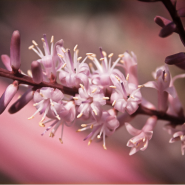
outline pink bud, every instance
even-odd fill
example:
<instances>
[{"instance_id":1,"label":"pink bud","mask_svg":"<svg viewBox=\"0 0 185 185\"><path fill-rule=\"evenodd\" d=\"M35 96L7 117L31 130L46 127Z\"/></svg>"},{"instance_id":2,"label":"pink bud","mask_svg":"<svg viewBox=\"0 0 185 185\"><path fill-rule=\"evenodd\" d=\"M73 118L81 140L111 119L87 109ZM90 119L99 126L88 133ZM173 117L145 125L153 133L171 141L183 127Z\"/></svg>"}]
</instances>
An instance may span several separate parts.
<instances>
[{"instance_id":1,"label":"pink bud","mask_svg":"<svg viewBox=\"0 0 185 185\"><path fill-rule=\"evenodd\" d=\"M13 114L17 112L22 109L25 105L29 103L29 101L33 99L34 91L31 90L33 89L28 89L14 104L10 107L8 111L9 111L10 114Z\"/></svg>"},{"instance_id":2,"label":"pink bud","mask_svg":"<svg viewBox=\"0 0 185 185\"><path fill-rule=\"evenodd\" d=\"M11 84L8 86L3 94L0 99L0 114L3 113L3 112L6 108L9 103L12 99L16 93L18 89L18 81L14 81L13 84Z\"/></svg>"},{"instance_id":3,"label":"pink bud","mask_svg":"<svg viewBox=\"0 0 185 185\"><path fill-rule=\"evenodd\" d=\"M8 71L12 71L12 69L10 63L10 57L7 55L1 55L1 59L4 65Z\"/></svg>"},{"instance_id":4,"label":"pink bud","mask_svg":"<svg viewBox=\"0 0 185 185\"><path fill-rule=\"evenodd\" d=\"M40 83L41 83L43 79L42 68L40 63L36 61L33 61L31 65L31 68L33 79L34 82L39 84Z\"/></svg>"},{"instance_id":5,"label":"pink bud","mask_svg":"<svg viewBox=\"0 0 185 185\"><path fill-rule=\"evenodd\" d=\"M169 24L170 22L171 24L171 21L161 16L156 16L154 19L154 20L156 23L157 24L162 27L163 27Z\"/></svg>"},{"instance_id":6,"label":"pink bud","mask_svg":"<svg viewBox=\"0 0 185 185\"><path fill-rule=\"evenodd\" d=\"M20 67L21 63L20 54L20 35L19 31L14 31L12 35L10 47L10 62L13 69L17 71Z\"/></svg>"}]
</instances>

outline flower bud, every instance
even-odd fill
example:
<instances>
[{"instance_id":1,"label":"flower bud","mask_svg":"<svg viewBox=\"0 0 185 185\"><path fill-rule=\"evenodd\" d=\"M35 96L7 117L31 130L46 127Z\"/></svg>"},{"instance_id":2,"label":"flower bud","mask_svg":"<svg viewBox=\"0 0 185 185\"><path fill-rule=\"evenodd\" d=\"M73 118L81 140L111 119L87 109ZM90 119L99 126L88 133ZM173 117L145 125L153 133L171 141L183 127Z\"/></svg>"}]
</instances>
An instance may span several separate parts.
<instances>
[{"instance_id":1,"label":"flower bud","mask_svg":"<svg viewBox=\"0 0 185 185\"><path fill-rule=\"evenodd\" d=\"M176 25L172 22L168 24L162 28L159 34L160 37L164 38L172 34L176 29Z\"/></svg>"},{"instance_id":2,"label":"flower bud","mask_svg":"<svg viewBox=\"0 0 185 185\"><path fill-rule=\"evenodd\" d=\"M3 112L6 108L9 103L12 99L16 93L18 89L18 81L14 81L13 84L11 84L8 86L3 94L0 99L0 114L3 113Z\"/></svg>"},{"instance_id":3,"label":"flower bud","mask_svg":"<svg viewBox=\"0 0 185 185\"><path fill-rule=\"evenodd\" d=\"M33 89L28 89L14 104L10 107L8 111L9 111L10 114L13 114L19 111L20 110L33 99L34 91L31 90Z\"/></svg>"},{"instance_id":4,"label":"flower bud","mask_svg":"<svg viewBox=\"0 0 185 185\"><path fill-rule=\"evenodd\" d=\"M1 59L4 65L8 71L12 71L12 69L10 63L10 59L8 55L1 55Z\"/></svg>"},{"instance_id":5,"label":"flower bud","mask_svg":"<svg viewBox=\"0 0 185 185\"><path fill-rule=\"evenodd\" d=\"M156 16L154 19L154 20L156 23L157 24L162 27L163 27L169 24L170 22L171 24L171 21L161 16Z\"/></svg>"},{"instance_id":6,"label":"flower bud","mask_svg":"<svg viewBox=\"0 0 185 185\"><path fill-rule=\"evenodd\" d=\"M10 62L12 69L14 69L16 72L20 67L21 63L20 54L20 35L19 31L14 31L12 35L10 47Z\"/></svg>"},{"instance_id":7,"label":"flower bud","mask_svg":"<svg viewBox=\"0 0 185 185\"><path fill-rule=\"evenodd\" d=\"M40 83L41 83L43 79L42 68L40 63L36 61L33 61L31 65L31 68L33 79L34 82L39 84Z\"/></svg>"}]
</instances>

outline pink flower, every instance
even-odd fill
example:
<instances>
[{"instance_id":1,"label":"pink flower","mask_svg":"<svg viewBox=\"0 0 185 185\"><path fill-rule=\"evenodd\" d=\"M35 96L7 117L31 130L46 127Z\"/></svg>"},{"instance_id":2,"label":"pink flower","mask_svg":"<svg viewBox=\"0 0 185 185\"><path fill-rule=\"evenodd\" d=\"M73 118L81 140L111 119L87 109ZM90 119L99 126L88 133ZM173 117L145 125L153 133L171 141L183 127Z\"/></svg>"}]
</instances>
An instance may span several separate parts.
<instances>
[{"instance_id":1,"label":"pink flower","mask_svg":"<svg viewBox=\"0 0 185 185\"><path fill-rule=\"evenodd\" d=\"M46 87L44 87L38 90L34 93L34 98L33 98L35 103L34 105L37 109L37 111L30 117L27 119L32 119L39 111L41 115L43 112L44 114L41 120L40 124L42 125L42 123L46 116L51 117L56 117L59 121L60 119L59 113L63 108L63 104L62 100L64 96L62 92L60 90Z\"/></svg>"},{"instance_id":2,"label":"pink flower","mask_svg":"<svg viewBox=\"0 0 185 185\"><path fill-rule=\"evenodd\" d=\"M79 106L78 111L80 114L76 117L79 118L82 116L86 117L84 118L89 118L90 116L91 115L97 119L101 117L102 111L102 110L101 106L106 104L106 100L110 98L106 97L104 97L104 95L102 91L98 86L92 85L87 88L85 88L81 83L81 88L79 88L79 94L76 94L75 98L74 96L75 102L75 104Z\"/></svg>"},{"instance_id":3,"label":"pink flower","mask_svg":"<svg viewBox=\"0 0 185 185\"><path fill-rule=\"evenodd\" d=\"M129 140L127 144L128 147L132 147L132 149L130 151L129 155L133 155L134 154L140 150L143 151L147 148L149 140L151 139L153 134L153 130L155 126L157 121L157 117L155 116L151 116L153 117L148 118L147 122L141 130L139 130L133 127L129 123L125 123L126 128L129 133L134 136L134 137Z\"/></svg>"},{"instance_id":4,"label":"pink flower","mask_svg":"<svg viewBox=\"0 0 185 185\"><path fill-rule=\"evenodd\" d=\"M60 64L57 64L57 62L59 59L59 58L56 52L56 47L58 46L62 46L63 44L63 40L60 40L54 44L54 38L52 35L51 40L51 50L49 49L49 45L45 33L43 36L44 38L40 39L43 41L43 45L45 56L38 46L38 45L33 39L33 45L30 46L29 49L32 49L41 59L36 60L41 63L43 67L43 80L46 81L50 81L50 79L55 78L56 80L56 73L58 69L60 66Z\"/></svg>"},{"instance_id":5,"label":"pink flower","mask_svg":"<svg viewBox=\"0 0 185 185\"><path fill-rule=\"evenodd\" d=\"M61 83L69 87L79 87L79 84L82 83L87 87L88 83L89 69L88 65L85 63L87 56L80 64L79 60L80 61L82 57L78 57L78 54L79 50L77 50L77 44L74 49L74 56L73 60L69 49L65 49L62 47L57 47L57 52L61 62L61 67L58 69L59 73L59 78Z\"/></svg>"},{"instance_id":6,"label":"pink flower","mask_svg":"<svg viewBox=\"0 0 185 185\"><path fill-rule=\"evenodd\" d=\"M174 87L168 87L170 86L171 76L167 65L165 63L165 65L161 67L156 69L156 70L153 74L153 75L156 80L157 81L150 81L144 84L145 87L149 87L154 88L158 91L158 109L161 111L166 111L168 107L168 93L174 97L176 96L174 89Z\"/></svg>"},{"instance_id":7,"label":"pink flower","mask_svg":"<svg viewBox=\"0 0 185 185\"><path fill-rule=\"evenodd\" d=\"M130 114L132 114L138 109L140 102L141 104L142 97L140 92L140 88L137 87L137 85L130 83L128 83L128 77L127 80L123 79L120 79L120 78L116 76L112 76L111 78L114 85L115 86L109 86L113 88L113 91L111 95L111 100L112 104L116 110L117 110L124 113L125 111Z\"/></svg>"},{"instance_id":8,"label":"pink flower","mask_svg":"<svg viewBox=\"0 0 185 185\"><path fill-rule=\"evenodd\" d=\"M92 79L92 83L96 85L101 85L105 87L112 85L112 82L110 76L112 75L116 75L120 77L121 79L123 76L123 74L117 69L115 69L115 68L117 64L120 60L120 58L118 58L113 64L112 66L111 62L112 64L112 59L113 53L112 53L108 55L109 61L108 61L106 52L101 50L103 49L101 48L100 47L101 60L100 58L101 63L97 60L96 55L92 53L88 53L86 54L90 57L87 57L92 60L97 69L97 70L94 69L91 64L91 69L93 72Z\"/></svg>"},{"instance_id":9,"label":"pink flower","mask_svg":"<svg viewBox=\"0 0 185 185\"><path fill-rule=\"evenodd\" d=\"M97 137L99 140L102 136L103 138L103 148L106 149L105 136L109 136L112 135L119 126L119 121L117 119L116 115L115 110L111 109L108 111L103 111L101 118L99 120L95 120L92 122L88 124L83 124L80 126L85 127L77 131L84 131L90 129L92 129L92 132L83 140L90 139L87 145L90 145L93 139L97 136Z\"/></svg>"}]
</instances>

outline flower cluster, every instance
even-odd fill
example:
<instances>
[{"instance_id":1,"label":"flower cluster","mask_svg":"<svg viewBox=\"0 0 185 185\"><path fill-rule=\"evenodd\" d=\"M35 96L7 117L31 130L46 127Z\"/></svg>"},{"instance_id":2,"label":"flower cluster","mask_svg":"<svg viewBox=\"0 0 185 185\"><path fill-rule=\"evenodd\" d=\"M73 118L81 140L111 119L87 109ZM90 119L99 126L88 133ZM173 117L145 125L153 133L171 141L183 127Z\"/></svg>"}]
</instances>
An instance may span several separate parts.
<instances>
[{"instance_id":1,"label":"flower cluster","mask_svg":"<svg viewBox=\"0 0 185 185\"><path fill-rule=\"evenodd\" d=\"M65 48L63 40L54 43L54 36L51 37L51 50L45 34L42 39L44 52L42 52L37 43L33 40L29 49L34 51L39 57L31 63L31 69L28 75L24 73L20 70L21 61L20 60L20 32L14 31L12 36L10 48L10 57L6 55L1 56L2 61L9 73L18 79L9 85L0 99L0 114L4 111L11 100L16 93L20 85L25 85L28 89L9 109L9 113L15 113L21 109L31 100L35 101L33 105L36 109L35 113L27 119L32 119L36 114L40 113L42 117L39 123L40 127L45 127L47 123L51 123L41 135L43 135L51 129L49 136L53 137L61 125L61 133L60 142L63 143L63 137L64 125L70 127L77 123L84 120L89 123L81 124L81 128L76 131L81 131L90 130L90 132L84 140L88 140L88 146L96 136L98 139L102 138L103 142L103 148L107 150L106 143L106 136L112 135L120 126L125 125L127 130L133 137L128 141L127 146L131 147L130 156L140 150L143 151L147 148L149 141L152 138L155 126L159 117L159 113L168 116L178 116L184 120L183 109L178 98L177 93L173 84L176 77L172 79L167 65L158 68L153 74L155 81L149 81L142 85L138 85L137 66L138 65L136 56L132 51L131 54L125 52L119 55L117 59L112 63L114 53L108 54L100 48L100 57L99 61L94 53L86 53L86 57L83 58L78 56L79 52L77 44L73 50L73 58L71 50ZM158 112L158 115L148 113L150 116L141 130L135 128L127 121L134 118L138 114L145 110ZM156 89L158 93L158 107L156 110L155 106L142 97L141 90L142 87L151 87ZM183 126L180 131L174 128L172 132L172 121L168 129L173 133L173 137L169 142L173 142L179 139L182 141L182 150L184 153L185 143L185 130ZM122 115L121 124L118 116L119 111ZM124 74L120 71L124 68ZM108 104L109 109L105 108ZM184 75L179 76L184 78Z\"/></svg>"}]
</instances>

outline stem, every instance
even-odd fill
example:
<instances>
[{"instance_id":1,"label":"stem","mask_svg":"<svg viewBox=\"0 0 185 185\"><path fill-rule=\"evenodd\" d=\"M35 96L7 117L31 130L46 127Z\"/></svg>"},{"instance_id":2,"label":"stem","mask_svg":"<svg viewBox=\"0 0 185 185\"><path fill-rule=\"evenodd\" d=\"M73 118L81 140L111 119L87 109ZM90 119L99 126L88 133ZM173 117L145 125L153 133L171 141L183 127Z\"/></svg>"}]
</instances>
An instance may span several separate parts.
<instances>
[{"instance_id":1,"label":"stem","mask_svg":"<svg viewBox=\"0 0 185 185\"><path fill-rule=\"evenodd\" d=\"M26 84L34 87L34 89L38 89L43 87L47 87L56 88L60 90L65 94L68 94L73 96L78 93L78 89L76 88L72 88L74 89L67 87L66 87L56 83L42 82L38 84L33 81L31 77L24 75L18 72L17 74L16 72L16 74L5 69L1 68L0 69L0 76L15 80L19 81L19 83L24 84Z\"/></svg>"},{"instance_id":2,"label":"stem","mask_svg":"<svg viewBox=\"0 0 185 185\"><path fill-rule=\"evenodd\" d=\"M175 8L175 7L170 0L162 0L163 3L169 12L173 20L173 21L176 25L179 35L184 46L185 46L185 32L183 26L183 25L179 16Z\"/></svg>"}]
</instances>

